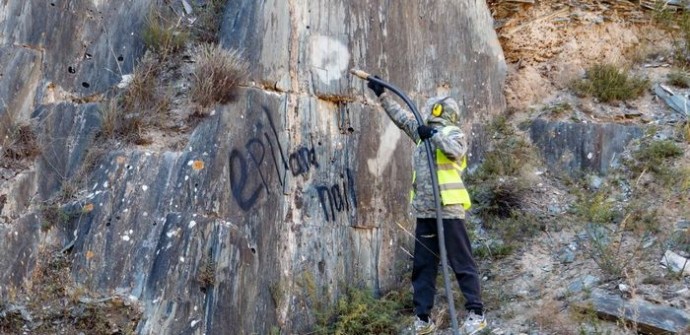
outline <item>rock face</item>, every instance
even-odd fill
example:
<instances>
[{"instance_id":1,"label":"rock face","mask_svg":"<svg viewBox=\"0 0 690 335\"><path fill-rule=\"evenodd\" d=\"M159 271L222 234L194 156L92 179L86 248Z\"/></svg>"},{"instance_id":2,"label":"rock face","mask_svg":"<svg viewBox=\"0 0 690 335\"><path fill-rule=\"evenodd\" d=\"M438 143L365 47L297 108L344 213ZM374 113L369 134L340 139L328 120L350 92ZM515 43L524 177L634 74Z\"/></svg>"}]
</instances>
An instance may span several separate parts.
<instances>
[{"instance_id":1,"label":"rock face","mask_svg":"<svg viewBox=\"0 0 690 335\"><path fill-rule=\"evenodd\" d=\"M546 165L554 171L563 171L569 174L574 175L583 172L591 172L599 174L606 174L611 167L619 163L620 155L631 140L642 137L643 133L641 127L616 124L594 124L559 122L553 122L537 118L532 124L530 131L531 139L539 149Z\"/></svg>"},{"instance_id":2,"label":"rock face","mask_svg":"<svg viewBox=\"0 0 690 335\"><path fill-rule=\"evenodd\" d=\"M501 87L505 73L502 55L485 2L445 2L388 7L377 1L229 1L225 11L221 33L223 46L241 49L251 63L253 84L242 90L234 103L219 107L196 127L183 151L160 151L141 146L107 152L90 170L83 167L91 143L102 122L99 111L102 97L131 70L144 51L139 33L151 1L35 1L11 0L0 3L0 99L0 118L4 124L19 121L31 122L38 134L42 153L28 169L1 171L0 196L6 195L0 214L0 297L5 299L29 281L40 249L63 248L73 256L72 274L75 284L99 296L121 295L139 303L143 309L138 334L267 333L279 328L283 333L307 331L314 319L312 311L333 302L345 286L366 285L380 291L392 286L397 262L405 257L398 249L403 233L396 223L410 227L407 199L412 145L373 103L364 82L347 74L354 66L386 77L404 90L419 104L435 94L451 94L465 101L470 113L468 125L503 110ZM47 229L41 210L42 202L56 196L75 176L85 173L88 183L60 211L70 214L63 224Z\"/></svg>"}]
</instances>

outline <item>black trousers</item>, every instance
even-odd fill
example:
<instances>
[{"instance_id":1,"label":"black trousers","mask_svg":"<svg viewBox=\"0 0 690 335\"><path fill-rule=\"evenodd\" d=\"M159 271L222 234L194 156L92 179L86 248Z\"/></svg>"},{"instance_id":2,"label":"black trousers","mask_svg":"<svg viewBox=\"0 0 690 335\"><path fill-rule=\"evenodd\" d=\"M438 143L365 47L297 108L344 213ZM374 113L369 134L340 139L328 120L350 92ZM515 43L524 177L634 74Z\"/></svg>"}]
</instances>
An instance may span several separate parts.
<instances>
[{"instance_id":1,"label":"black trousers","mask_svg":"<svg viewBox=\"0 0 690 335\"><path fill-rule=\"evenodd\" d=\"M440 258L438 240L436 218L418 218L415 232L416 240L415 245L412 277L413 293L413 302L416 315L430 315L433 307L436 290L436 279L439 267ZM465 307L468 311L473 310L480 314L484 311L480 293L480 283L476 264L472 256L471 244L463 219L443 219L445 241L449 264L454 272L460 288L465 298Z\"/></svg>"}]
</instances>

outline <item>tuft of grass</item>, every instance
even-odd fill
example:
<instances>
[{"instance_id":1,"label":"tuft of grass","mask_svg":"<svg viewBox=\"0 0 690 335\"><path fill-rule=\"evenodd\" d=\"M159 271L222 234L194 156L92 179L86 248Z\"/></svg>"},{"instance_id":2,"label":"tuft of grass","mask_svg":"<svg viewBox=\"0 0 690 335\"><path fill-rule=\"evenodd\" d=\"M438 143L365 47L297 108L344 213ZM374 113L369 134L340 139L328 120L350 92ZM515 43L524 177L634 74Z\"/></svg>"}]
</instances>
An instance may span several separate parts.
<instances>
[{"instance_id":1,"label":"tuft of grass","mask_svg":"<svg viewBox=\"0 0 690 335\"><path fill-rule=\"evenodd\" d=\"M104 309L102 307L94 305L86 305L83 312L79 315L75 317L75 329L85 331L95 335L106 335L113 334L113 328Z\"/></svg>"},{"instance_id":2,"label":"tuft of grass","mask_svg":"<svg viewBox=\"0 0 690 335\"><path fill-rule=\"evenodd\" d=\"M503 219L508 218L523 207L523 200L529 190L529 186L522 179L514 178L500 178L495 180L485 180L484 182L472 183L470 188L474 210L476 214L483 218L494 217Z\"/></svg>"},{"instance_id":3,"label":"tuft of grass","mask_svg":"<svg viewBox=\"0 0 690 335\"><path fill-rule=\"evenodd\" d=\"M624 101L634 99L640 96L649 88L650 84L648 79L643 77L630 75L628 71L622 70L614 65L608 64L598 64L587 70L585 79L574 80L571 84L571 88L578 94L582 96L593 96L602 102Z\"/></svg>"},{"instance_id":4,"label":"tuft of grass","mask_svg":"<svg viewBox=\"0 0 690 335\"><path fill-rule=\"evenodd\" d=\"M160 75L162 71L162 66L159 60L151 54L146 54L141 60L135 69L131 83L127 86L126 90L122 96L122 107L127 112L132 113L138 110L149 110L156 109L160 103L157 94L157 79Z\"/></svg>"},{"instance_id":5,"label":"tuft of grass","mask_svg":"<svg viewBox=\"0 0 690 335\"><path fill-rule=\"evenodd\" d=\"M31 126L28 124L22 124L16 123L9 126L5 137L0 142L0 166L7 168L11 167L10 163L26 159L30 159L37 156L41 153L38 143L37 137Z\"/></svg>"},{"instance_id":6,"label":"tuft of grass","mask_svg":"<svg viewBox=\"0 0 690 335\"><path fill-rule=\"evenodd\" d=\"M192 33L196 40L203 43L219 43L219 34L224 10L228 0L210 0L194 7L194 11L198 14L198 18L195 22L193 28Z\"/></svg>"},{"instance_id":7,"label":"tuft of grass","mask_svg":"<svg viewBox=\"0 0 690 335\"><path fill-rule=\"evenodd\" d=\"M248 65L242 58L238 51L225 49L216 44L205 44L200 47L196 58L197 66L194 75L191 91L192 100L205 107L209 106L215 103L225 104L233 100L235 96L234 95L240 83L245 80L248 74Z\"/></svg>"},{"instance_id":8,"label":"tuft of grass","mask_svg":"<svg viewBox=\"0 0 690 335\"><path fill-rule=\"evenodd\" d=\"M690 77L687 73L678 71L670 72L667 76L667 83L674 86L681 88L686 88L690 87Z\"/></svg>"},{"instance_id":9,"label":"tuft of grass","mask_svg":"<svg viewBox=\"0 0 690 335\"><path fill-rule=\"evenodd\" d=\"M320 335L333 334L397 334L401 323L400 316L398 311L401 307L399 303L390 299L385 296L379 300L375 298L369 289L351 287L346 289L343 297L339 299L332 313L318 322L314 334Z\"/></svg>"},{"instance_id":10,"label":"tuft of grass","mask_svg":"<svg viewBox=\"0 0 690 335\"><path fill-rule=\"evenodd\" d=\"M583 220L587 222L602 224L611 223L618 214L613 205L613 202L609 200L608 190L602 189L595 192L589 192L585 191L576 195L578 199L575 205L575 214Z\"/></svg>"},{"instance_id":11,"label":"tuft of grass","mask_svg":"<svg viewBox=\"0 0 690 335\"><path fill-rule=\"evenodd\" d=\"M524 242L534 237L544 230L545 226L536 216L530 213L522 211L510 212L510 217L501 218L497 217L485 220L485 227L488 232L497 237L473 250L474 255L482 259L500 259L508 256L523 246Z\"/></svg>"},{"instance_id":12,"label":"tuft of grass","mask_svg":"<svg viewBox=\"0 0 690 335\"><path fill-rule=\"evenodd\" d=\"M166 111L170 109L171 101L168 95L162 94L159 80L162 70L162 65L158 58L148 53L141 60L134 71L132 80L123 92L113 99L101 106L101 129L98 135L100 140L115 139L120 139L126 142L141 145L149 144L151 140L145 136L146 129L153 125L160 123Z\"/></svg>"},{"instance_id":13,"label":"tuft of grass","mask_svg":"<svg viewBox=\"0 0 690 335\"><path fill-rule=\"evenodd\" d=\"M651 171L658 175L666 175L669 171L669 159L683 155L683 149L671 140L664 140L660 141L653 141L642 145L640 149L633 154L634 160L631 164L633 171L639 172L646 171Z\"/></svg>"},{"instance_id":14,"label":"tuft of grass","mask_svg":"<svg viewBox=\"0 0 690 335\"><path fill-rule=\"evenodd\" d=\"M521 172L526 167L530 166L534 162L535 156L534 152L530 145L524 140L513 137L500 141L500 142L484 155L484 159L479 168L476 177L480 180L486 180L495 179L501 176L519 176Z\"/></svg>"},{"instance_id":15,"label":"tuft of grass","mask_svg":"<svg viewBox=\"0 0 690 335\"><path fill-rule=\"evenodd\" d=\"M62 210L58 204L49 204L41 209L41 216L42 220L41 225L41 231L45 232L49 231L52 227L59 226L68 221L70 217L66 212Z\"/></svg>"},{"instance_id":16,"label":"tuft of grass","mask_svg":"<svg viewBox=\"0 0 690 335\"><path fill-rule=\"evenodd\" d=\"M189 39L189 33L181 23L180 19L175 20L173 15L158 9L152 9L146 19L145 25L142 34L142 38L147 48L164 57L175 53L183 49Z\"/></svg>"},{"instance_id":17,"label":"tuft of grass","mask_svg":"<svg viewBox=\"0 0 690 335\"><path fill-rule=\"evenodd\" d=\"M573 109L571 105L567 102L559 102L552 106L548 106L543 108L542 111L547 113L552 116L557 117L563 116L565 114L572 111Z\"/></svg>"},{"instance_id":18,"label":"tuft of grass","mask_svg":"<svg viewBox=\"0 0 690 335\"><path fill-rule=\"evenodd\" d=\"M680 131L681 135L685 141L686 143L690 143L690 121L687 121L680 126L681 127Z\"/></svg>"},{"instance_id":19,"label":"tuft of grass","mask_svg":"<svg viewBox=\"0 0 690 335\"><path fill-rule=\"evenodd\" d=\"M0 334L21 334L24 321L19 311L5 311L3 306L0 303Z\"/></svg>"},{"instance_id":20,"label":"tuft of grass","mask_svg":"<svg viewBox=\"0 0 690 335\"><path fill-rule=\"evenodd\" d=\"M202 263L199 267L196 278L201 288L204 292L215 284L216 280L215 275L215 263L212 258L212 254L208 254L204 259Z\"/></svg>"}]
</instances>

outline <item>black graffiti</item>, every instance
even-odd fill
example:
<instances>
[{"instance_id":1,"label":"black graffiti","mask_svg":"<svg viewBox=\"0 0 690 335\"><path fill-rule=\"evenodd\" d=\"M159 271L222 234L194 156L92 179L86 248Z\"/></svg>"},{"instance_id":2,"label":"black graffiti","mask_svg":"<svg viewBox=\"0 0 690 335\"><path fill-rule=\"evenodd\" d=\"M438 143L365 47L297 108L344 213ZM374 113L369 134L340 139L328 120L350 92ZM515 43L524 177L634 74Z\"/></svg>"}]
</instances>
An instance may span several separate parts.
<instances>
[{"instance_id":1,"label":"black graffiti","mask_svg":"<svg viewBox=\"0 0 690 335\"><path fill-rule=\"evenodd\" d=\"M257 200L260 194L261 188L257 187L247 198L245 195L245 190L247 186L247 163L238 150L235 149L230 152L229 161L230 178L231 190L233 195L241 209L246 211L246 210L250 209Z\"/></svg>"},{"instance_id":2,"label":"black graffiti","mask_svg":"<svg viewBox=\"0 0 690 335\"><path fill-rule=\"evenodd\" d=\"M319 169L319 165L316 156L315 148L313 146L310 148L302 147L293 152L289 157L289 166L293 176L302 175L308 173L313 165L315 169Z\"/></svg>"},{"instance_id":3,"label":"black graffiti","mask_svg":"<svg viewBox=\"0 0 690 335\"><path fill-rule=\"evenodd\" d=\"M276 127L268 108L262 107L268 125L267 129L261 121L256 122L254 128L257 135L247 140L243 148L231 150L229 157L229 173L232 195L242 210L247 211L253 207L260 199L264 190L268 196L272 194L271 183L275 183L276 176L281 187L285 187L288 169L295 176L303 175L319 168L315 146L301 147L290 154L286 155L280 141ZM324 215L328 221L335 221L336 214L344 211L348 212L356 207L357 202L353 174L350 169L346 169L345 174L340 176L342 180L330 185L319 185L315 186Z\"/></svg>"},{"instance_id":4,"label":"black graffiti","mask_svg":"<svg viewBox=\"0 0 690 335\"><path fill-rule=\"evenodd\" d=\"M233 196L242 210L246 211L252 208L259 199L263 189L269 196L272 192L269 183L269 178L271 173L266 173L262 167L268 164L275 166L268 171L275 169L275 174L281 186L284 186L287 172L289 168L288 163L278 136L278 133L269 110L267 107L263 106L262 109L269 124L270 130L264 130L264 126L262 122L257 122L255 127L259 135L250 139L245 143L244 150L233 149L230 154L229 159L229 167L231 190ZM261 185L256 187L250 192L246 190L250 185L251 176L255 173L258 174ZM272 161L269 161L265 156L270 155ZM251 168L248 163L252 164Z\"/></svg>"},{"instance_id":5,"label":"black graffiti","mask_svg":"<svg viewBox=\"0 0 690 335\"><path fill-rule=\"evenodd\" d=\"M348 168L346 171L346 177L343 177L343 182L328 186L316 186L316 189L322 209L324 213L324 217L329 221L335 221L336 217L336 214L344 211L349 212L351 208L356 208L357 201L356 196L355 185L351 170Z\"/></svg>"}]
</instances>

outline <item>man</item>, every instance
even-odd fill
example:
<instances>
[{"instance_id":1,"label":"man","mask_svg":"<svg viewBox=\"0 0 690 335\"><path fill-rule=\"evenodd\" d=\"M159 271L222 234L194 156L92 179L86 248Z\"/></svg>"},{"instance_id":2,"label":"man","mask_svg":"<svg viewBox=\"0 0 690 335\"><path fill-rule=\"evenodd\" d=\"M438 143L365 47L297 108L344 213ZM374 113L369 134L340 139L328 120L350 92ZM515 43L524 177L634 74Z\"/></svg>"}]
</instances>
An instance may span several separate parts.
<instances>
[{"instance_id":1,"label":"man","mask_svg":"<svg viewBox=\"0 0 690 335\"><path fill-rule=\"evenodd\" d=\"M437 232L436 211L432 182L425 147L421 141L430 140L435 158L442 205L442 214L445 240L449 264L453 270L466 301L467 317L463 324L464 334L475 334L486 327L477 266L472 256L471 244L465 225L465 211L470 208L470 197L461 180L461 174L466 166L467 141L464 134L460 128L456 126L460 112L459 104L451 98L433 98L428 101L423 111L426 115L426 124L419 126L411 112L404 109L387 93L382 85L369 80L368 86L379 98L390 119L414 141L418 144L413 156L414 168L412 205L417 218L412 279L413 291L413 301L416 317L414 324L415 334L429 334L435 331L436 327L430 316L433 306L436 289L435 285L440 257Z\"/></svg>"}]
</instances>

